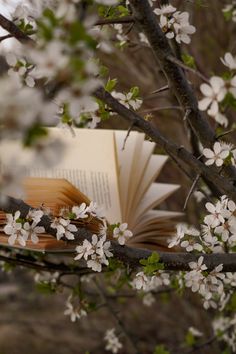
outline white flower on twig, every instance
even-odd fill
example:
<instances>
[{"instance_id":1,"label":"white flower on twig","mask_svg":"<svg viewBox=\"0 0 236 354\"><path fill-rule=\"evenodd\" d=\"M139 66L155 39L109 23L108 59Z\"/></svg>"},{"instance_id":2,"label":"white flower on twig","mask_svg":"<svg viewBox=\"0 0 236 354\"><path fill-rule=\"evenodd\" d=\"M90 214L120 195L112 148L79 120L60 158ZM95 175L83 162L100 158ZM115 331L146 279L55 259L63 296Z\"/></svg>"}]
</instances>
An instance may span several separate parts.
<instances>
[{"instance_id":1,"label":"white flower on twig","mask_svg":"<svg viewBox=\"0 0 236 354\"><path fill-rule=\"evenodd\" d=\"M203 111L207 109L210 105L210 107L207 112L210 116L215 116L219 111L219 102L221 102L224 98L227 92L224 80L220 77L214 76L209 79L209 84L203 83L200 87L201 92L202 92L205 97L200 101L199 102L199 109Z\"/></svg>"},{"instance_id":2,"label":"white flower on twig","mask_svg":"<svg viewBox=\"0 0 236 354\"><path fill-rule=\"evenodd\" d=\"M77 227L74 225L70 223L72 222L68 219L65 219L61 217L59 218L55 218L53 222L51 224L51 228L58 230L57 231L56 235L58 241L59 240L63 237L67 238L69 240L74 240L74 236L72 232L76 232L77 231Z\"/></svg>"},{"instance_id":3,"label":"white flower on twig","mask_svg":"<svg viewBox=\"0 0 236 354\"><path fill-rule=\"evenodd\" d=\"M83 204L80 204L80 206L73 206L72 209L72 213L76 214L75 215L75 219L83 219L88 217L87 210L88 212L87 207L87 205L85 203L81 203Z\"/></svg>"},{"instance_id":4,"label":"white flower on twig","mask_svg":"<svg viewBox=\"0 0 236 354\"><path fill-rule=\"evenodd\" d=\"M90 268L95 271L100 272L101 272L102 268L102 264L107 265L109 264L107 257L108 259L114 255L110 252L110 245L111 245L110 241L106 241L106 235L99 237L95 234L91 236L93 237L91 242L86 239L84 240L82 245L76 247L77 256L73 259L78 260L79 260L83 258L85 259L87 263L87 267Z\"/></svg>"},{"instance_id":5,"label":"white flower on twig","mask_svg":"<svg viewBox=\"0 0 236 354\"><path fill-rule=\"evenodd\" d=\"M114 228L113 233L113 237L117 240L120 245L124 245L128 239L132 237L133 235L133 233L129 230L127 229L128 225L127 223L123 223L116 227Z\"/></svg>"},{"instance_id":6,"label":"white flower on twig","mask_svg":"<svg viewBox=\"0 0 236 354\"><path fill-rule=\"evenodd\" d=\"M208 148L203 149L203 154L207 159L205 163L207 166L215 164L219 167L223 165L225 159L229 156L230 152L230 150L225 148L220 142L215 142L212 150Z\"/></svg>"},{"instance_id":7,"label":"white flower on twig","mask_svg":"<svg viewBox=\"0 0 236 354\"><path fill-rule=\"evenodd\" d=\"M119 93L121 92L112 91L111 95L115 98L122 104L126 107L128 108L132 108L133 110L137 110L141 107L142 103L142 100L138 98L134 97L132 92L128 92L127 94Z\"/></svg>"},{"instance_id":8,"label":"white flower on twig","mask_svg":"<svg viewBox=\"0 0 236 354\"><path fill-rule=\"evenodd\" d=\"M26 231L22 228L22 223L18 220L20 217L20 211L16 211L14 215L10 214L6 214L7 222L3 230L6 235L9 235L8 242L12 247L16 242L17 241L20 245L24 247L26 244L27 239L28 235Z\"/></svg>"},{"instance_id":9,"label":"white flower on twig","mask_svg":"<svg viewBox=\"0 0 236 354\"><path fill-rule=\"evenodd\" d=\"M231 70L236 70L236 57L233 57L231 53L227 52L224 56L224 58L220 58L221 62L227 67Z\"/></svg>"},{"instance_id":10,"label":"white flower on twig","mask_svg":"<svg viewBox=\"0 0 236 354\"><path fill-rule=\"evenodd\" d=\"M119 340L115 333L115 329L113 327L112 329L108 329L105 334L104 339L106 342L105 350L110 351L114 354L118 353L119 350L123 347L121 342Z\"/></svg>"},{"instance_id":11,"label":"white flower on twig","mask_svg":"<svg viewBox=\"0 0 236 354\"><path fill-rule=\"evenodd\" d=\"M66 310L64 311L64 315L70 316L71 321L74 322L78 319L80 319L83 317L87 316L87 312L80 306L74 306L76 305L72 303L72 298L70 295L66 303Z\"/></svg>"},{"instance_id":12,"label":"white flower on twig","mask_svg":"<svg viewBox=\"0 0 236 354\"><path fill-rule=\"evenodd\" d=\"M46 233L44 227L40 226L39 225L38 227L36 222L33 222L31 225L29 222L25 222L23 226L24 229L27 233L27 240L29 237L34 244L35 244L39 242L38 234Z\"/></svg>"}]
</instances>

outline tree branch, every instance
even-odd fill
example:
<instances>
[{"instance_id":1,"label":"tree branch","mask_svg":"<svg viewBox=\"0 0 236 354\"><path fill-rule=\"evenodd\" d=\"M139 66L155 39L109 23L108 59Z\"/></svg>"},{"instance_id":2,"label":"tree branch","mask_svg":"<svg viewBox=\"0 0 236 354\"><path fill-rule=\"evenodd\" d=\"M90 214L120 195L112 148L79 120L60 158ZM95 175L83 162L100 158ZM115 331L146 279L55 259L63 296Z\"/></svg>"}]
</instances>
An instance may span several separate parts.
<instances>
[{"instance_id":1,"label":"tree branch","mask_svg":"<svg viewBox=\"0 0 236 354\"><path fill-rule=\"evenodd\" d=\"M118 24L125 24L134 23L135 21L135 19L131 16L125 16L127 17L113 18L109 19L106 18L102 19L102 18L97 21L96 20L95 26L103 25Z\"/></svg>"},{"instance_id":2,"label":"tree branch","mask_svg":"<svg viewBox=\"0 0 236 354\"><path fill-rule=\"evenodd\" d=\"M193 91L186 78L182 69L175 63L169 60L170 57L173 58L174 54L165 35L158 24L157 18L150 6L147 0L140 1L138 0L130 0L130 4L133 12L133 16L140 26L147 37L152 48L155 56L168 81L169 87L171 87L180 104L185 110L190 109L191 111L188 117L189 124L204 146L211 147L215 140L215 135L209 124L207 122L202 116L198 108L198 103Z\"/></svg>"},{"instance_id":3,"label":"tree branch","mask_svg":"<svg viewBox=\"0 0 236 354\"><path fill-rule=\"evenodd\" d=\"M34 43L34 40L32 39L17 27L13 22L9 20L1 14L0 15L0 26L10 33L10 34L23 44L28 43Z\"/></svg>"},{"instance_id":4,"label":"tree branch","mask_svg":"<svg viewBox=\"0 0 236 354\"><path fill-rule=\"evenodd\" d=\"M190 270L189 262L196 262L200 256L203 256L206 265L209 271L213 270L218 264L223 264L223 271L233 272L236 271L236 253L228 254L197 254L165 252L158 252L160 256L160 261L163 262L166 270L180 271L179 270L185 271ZM145 249L139 249L120 245L115 241L111 241L112 246L112 250L114 257L121 261L132 269L134 270L140 267L140 259L147 258L152 254L152 251ZM27 204L20 200L9 198L9 201L7 205L0 205L0 209L6 212L14 212L18 210L22 211L22 217L25 216L30 208ZM83 228L79 228L75 234L76 241L68 241L76 244L86 238L91 239L91 232ZM41 219L40 225L44 227L51 234L55 237L55 230L50 227L52 220L46 216ZM64 272L68 270L72 271L71 266L63 265L58 264L58 268ZM17 258L14 258L14 264L17 264ZM7 261L3 255L0 259ZM75 275L77 271L75 267ZM50 267L52 266L50 262Z\"/></svg>"},{"instance_id":5,"label":"tree branch","mask_svg":"<svg viewBox=\"0 0 236 354\"><path fill-rule=\"evenodd\" d=\"M234 186L231 181L219 175L219 170L208 167L196 158L183 147L180 147L174 143L169 141L163 136L160 133L157 128L152 125L136 113L130 110L121 104L109 93L102 88L98 88L94 94L94 96L106 103L110 107L121 116L139 128L144 132L165 151L168 155L173 156L178 160L182 160L189 167L198 175L198 174L204 177L209 181L213 183L221 195L225 194L229 196L232 200L236 201L236 190Z\"/></svg>"},{"instance_id":6,"label":"tree branch","mask_svg":"<svg viewBox=\"0 0 236 354\"><path fill-rule=\"evenodd\" d=\"M198 108L198 102L191 86L190 86L182 69L176 62L173 62L174 54L165 35L158 24L157 18L149 4L148 0L130 0L130 4L133 12L133 17L147 37L156 58L168 81L168 85L173 91L178 101L185 111L190 110L187 118L189 125L204 147L211 147L216 140L214 131L213 130ZM232 166L228 166L223 173L230 178L236 182L236 169Z\"/></svg>"}]
</instances>

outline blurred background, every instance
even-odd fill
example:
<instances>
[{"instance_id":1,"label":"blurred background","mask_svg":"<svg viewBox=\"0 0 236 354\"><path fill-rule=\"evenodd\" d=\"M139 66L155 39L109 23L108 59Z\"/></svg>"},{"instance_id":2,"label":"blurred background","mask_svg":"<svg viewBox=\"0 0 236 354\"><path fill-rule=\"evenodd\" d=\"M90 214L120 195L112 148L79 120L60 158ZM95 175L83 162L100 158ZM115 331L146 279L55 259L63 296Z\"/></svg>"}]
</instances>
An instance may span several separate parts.
<instances>
[{"instance_id":1,"label":"blurred background","mask_svg":"<svg viewBox=\"0 0 236 354\"><path fill-rule=\"evenodd\" d=\"M36 291L32 273L27 272L23 269L9 272L0 272L0 354L50 354L54 352L61 354L69 353L82 354L88 353L101 354L105 352L103 337L106 330L116 326L107 309L103 308L74 324L63 314L67 296L67 292L50 295L44 295ZM160 294L156 296L156 302L150 307L143 306L141 299L132 298L123 300L114 306L130 331L139 344L142 353L152 353L156 344L164 344L173 353L186 353L186 348L180 348L189 327L193 326L203 332L205 340L212 336L211 321L213 313L204 311L199 298L187 291L185 297L178 294ZM144 101L142 106L139 110L140 114L152 113L152 121L165 136L179 144L191 149L188 128L183 121L184 114L178 107L178 103L169 90L154 94L152 93L167 84L154 59L151 50L145 45L140 46L137 42L137 34L127 25L127 31L130 31L130 45L121 51L116 49L111 56L101 54L101 59L110 68L110 78L118 78L118 91L127 91L133 86L138 86ZM236 28L235 23L225 21L223 16L222 9L228 1L206 0L197 1L178 0L169 2L181 11L185 10L190 13L190 21L197 29L189 46L181 45L181 53L185 53L193 56L198 70L207 77L223 74L225 68L219 59L228 51L235 55L236 51L235 40ZM158 179L159 182L179 183L182 188L164 203L160 208L182 211L185 200L191 186L190 182L173 161L169 160ZM204 211L204 207L200 208L193 196L189 200L184 220L196 225L200 214ZM105 128L126 129L130 126L120 117L115 116L101 126ZM217 354L222 352L219 344L215 343L210 347L197 350L197 354ZM202 81L194 74L186 73L199 98L199 86ZM132 349L124 337L120 338L125 347L120 353L132 353ZM233 123L234 117L229 110L228 115L229 120ZM228 138L233 141L235 136L231 133ZM168 109L172 105L176 109Z\"/></svg>"}]
</instances>

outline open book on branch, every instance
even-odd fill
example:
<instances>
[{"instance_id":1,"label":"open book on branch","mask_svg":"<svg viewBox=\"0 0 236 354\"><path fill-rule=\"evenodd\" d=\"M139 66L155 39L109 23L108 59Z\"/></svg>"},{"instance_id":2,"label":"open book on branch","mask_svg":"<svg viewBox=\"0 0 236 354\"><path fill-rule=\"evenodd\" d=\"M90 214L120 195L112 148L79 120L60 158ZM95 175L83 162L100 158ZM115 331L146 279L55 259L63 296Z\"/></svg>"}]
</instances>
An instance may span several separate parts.
<instances>
[{"instance_id":1,"label":"open book on branch","mask_svg":"<svg viewBox=\"0 0 236 354\"><path fill-rule=\"evenodd\" d=\"M46 169L36 165L25 169L24 190L24 195L10 195L22 199L33 207L45 210L50 210L53 216L59 217L62 209L71 211L74 206L79 206L83 203L89 205L91 201L96 202L102 209L108 224L127 223L133 234L126 243L131 246L146 248L162 249L166 247L167 241L174 233L174 218L181 213L154 209L180 187L174 184L156 183L156 179L167 159L166 156L153 154L155 144L145 140L144 134L134 131L130 133L124 148L124 141L127 135L126 131L80 129L75 129L75 137L59 128L49 128L50 134L53 138L59 138L63 141L65 148L59 163L55 166ZM31 156L31 149L24 149L16 142L3 141L0 148L1 158L1 173L7 170L9 162L13 157L21 167L28 166ZM53 251L70 249L70 243L62 240L57 241L53 236L41 233L38 242L28 241L25 248L36 250L44 250ZM76 225L85 226L95 233L99 233L102 224L99 219L90 215L72 222ZM6 224L6 215L1 211L0 216L0 225L1 229L0 244L8 244L8 237L3 231ZM14 247L22 247L16 243Z\"/></svg>"}]
</instances>

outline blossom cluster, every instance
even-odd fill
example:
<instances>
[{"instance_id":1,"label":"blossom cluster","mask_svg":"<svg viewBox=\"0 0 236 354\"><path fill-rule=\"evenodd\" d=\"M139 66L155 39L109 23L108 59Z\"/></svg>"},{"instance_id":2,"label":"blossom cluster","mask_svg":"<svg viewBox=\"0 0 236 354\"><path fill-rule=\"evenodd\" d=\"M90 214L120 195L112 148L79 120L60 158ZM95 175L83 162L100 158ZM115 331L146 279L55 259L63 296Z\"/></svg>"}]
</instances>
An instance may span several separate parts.
<instances>
[{"instance_id":1,"label":"blossom cluster","mask_svg":"<svg viewBox=\"0 0 236 354\"><path fill-rule=\"evenodd\" d=\"M234 313L231 317L229 316L222 316L222 315L214 319L213 323L213 327L215 335L218 336L219 340L222 341L226 342L227 344L232 350L234 353L236 350L236 316Z\"/></svg>"},{"instance_id":2,"label":"blossom cluster","mask_svg":"<svg viewBox=\"0 0 236 354\"><path fill-rule=\"evenodd\" d=\"M223 196L214 204L207 202L205 206L209 214L206 215L201 226L201 232L193 227L189 227L184 224L177 224L177 234L170 240L169 245L170 248L179 245L184 248L189 252L213 252L213 253L229 251L236 245L236 219L235 215L236 207L235 203L227 198L226 196Z\"/></svg>"},{"instance_id":3,"label":"blossom cluster","mask_svg":"<svg viewBox=\"0 0 236 354\"><path fill-rule=\"evenodd\" d=\"M75 304L75 300L74 302L73 299L71 295L70 295L67 300L66 303L66 309L64 312L64 313L66 316L70 316L71 321L74 322L77 320L87 316L87 312L86 311L80 302L78 303L80 304ZM78 297L77 300L78 302Z\"/></svg>"},{"instance_id":4,"label":"blossom cluster","mask_svg":"<svg viewBox=\"0 0 236 354\"><path fill-rule=\"evenodd\" d=\"M169 247L179 246L186 249L187 252L202 253L213 253L232 252L236 244L236 216L235 218L236 204L225 196L223 196L214 204L207 202L206 207L208 213L204 218L200 231L193 227L190 227L185 224L177 224L177 234L170 240ZM190 272L183 273L179 280L179 285L191 288L193 292L197 292L203 297L203 305L206 309L210 307L216 308L219 307L223 309L226 305L230 298L229 292L227 290L228 286L235 287L236 285L235 281L236 273L229 273L231 272L222 273L223 269L223 264L218 265L214 270L208 272L207 267L204 263L204 259L201 255L196 262L189 262Z\"/></svg>"},{"instance_id":5,"label":"blossom cluster","mask_svg":"<svg viewBox=\"0 0 236 354\"><path fill-rule=\"evenodd\" d=\"M102 270L102 264L107 265L109 264L108 258L112 257L113 255L110 251L111 242L106 240L106 234L99 238L95 233L94 235L93 233L91 242L86 239L84 240L82 245L76 247L77 256L73 259L78 260L84 259L86 261L87 267L97 272L101 272Z\"/></svg>"},{"instance_id":6,"label":"blossom cluster","mask_svg":"<svg viewBox=\"0 0 236 354\"><path fill-rule=\"evenodd\" d=\"M44 213L40 210L30 210L25 218L21 218L21 214L20 211L16 211L14 215L10 214L6 214L7 222L3 230L5 234L9 236L8 239L8 243L12 246L18 243L20 246L24 247L29 240L35 244L38 243L40 234L45 233L44 227L38 225Z\"/></svg>"},{"instance_id":7,"label":"blossom cluster","mask_svg":"<svg viewBox=\"0 0 236 354\"><path fill-rule=\"evenodd\" d=\"M160 270L154 274L156 275L150 276L146 275L143 271L137 273L135 277L131 282L130 285L131 285L133 289L144 292L143 293L142 300L144 305L149 307L155 302L155 298L153 294L160 288L163 287L170 285L171 281L170 277L170 273Z\"/></svg>"},{"instance_id":8,"label":"blossom cluster","mask_svg":"<svg viewBox=\"0 0 236 354\"><path fill-rule=\"evenodd\" d=\"M85 219L91 217L95 217L100 218L104 217L102 209L98 206L96 202L91 201L87 207L86 203L81 203L80 205L72 207L71 211L67 208L62 208L60 212L60 217L55 217L51 224L51 228L56 229L56 236L59 241L63 237L69 240L74 240L74 234L78 230L76 226L70 221L74 220Z\"/></svg>"},{"instance_id":9,"label":"blossom cluster","mask_svg":"<svg viewBox=\"0 0 236 354\"><path fill-rule=\"evenodd\" d=\"M216 122L223 126L227 127L228 123L227 117L222 113L221 104L227 96L231 95L235 100L236 96L236 75L233 74L236 68L236 58L232 56L229 52L225 54L224 58L221 58L222 63L231 71L225 80L219 76L213 76L209 79L209 83L205 83L201 84L200 89L204 97L204 98L199 101L199 109L203 111L207 110L207 114L211 117L215 119Z\"/></svg>"},{"instance_id":10,"label":"blossom cluster","mask_svg":"<svg viewBox=\"0 0 236 354\"><path fill-rule=\"evenodd\" d=\"M184 12L176 11L177 9L171 5L165 5L160 8L155 8L154 13L158 16L160 16L160 25L165 34L167 38L171 39L175 38L177 43L182 43L189 44L191 40L190 37L196 31L195 27L189 24L189 12Z\"/></svg>"},{"instance_id":11,"label":"blossom cluster","mask_svg":"<svg viewBox=\"0 0 236 354\"><path fill-rule=\"evenodd\" d=\"M225 6L222 10L227 20L228 19L232 19L233 22L236 22L236 1L234 0L232 0L230 4L225 5Z\"/></svg>"},{"instance_id":12,"label":"blossom cluster","mask_svg":"<svg viewBox=\"0 0 236 354\"><path fill-rule=\"evenodd\" d=\"M115 333L115 328L111 328L113 329L108 329L105 334L104 339L106 343L105 350L110 351L114 354L118 353L118 352L123 346L119 339Z\"/></svg>"}]
</instances>

